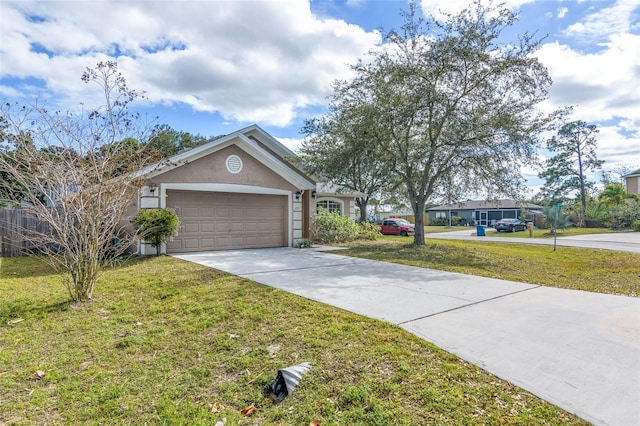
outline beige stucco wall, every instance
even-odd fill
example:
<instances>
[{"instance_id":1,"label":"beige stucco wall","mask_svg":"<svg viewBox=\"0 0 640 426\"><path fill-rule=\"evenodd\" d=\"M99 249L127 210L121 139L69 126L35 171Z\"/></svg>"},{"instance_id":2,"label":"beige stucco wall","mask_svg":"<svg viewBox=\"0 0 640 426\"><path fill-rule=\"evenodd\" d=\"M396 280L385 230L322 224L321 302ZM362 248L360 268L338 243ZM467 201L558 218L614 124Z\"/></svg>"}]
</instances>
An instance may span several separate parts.
<instances>
[{"instance_id":1,"label":"beige stucco wall","mask_svg":"<svg viewBox=\"0 0 640 426\"><path fill-rule=\"evenodd\" d=\"M196 183L224 183L244 185L249 185L290 190L296 192L296 188L275 172L235 145L232 145L206 156L157 176L150 180L157 183L179 183L183 182ZM241 171L235 174L228 171L226 167L226 159L233 154L237 155L242 160L243 166Z\"/></svg>"},{"instance_id":2,"label":"beige stucco wall","mask_svg":"<svg viewBox=\"0 0 640 426\"><path fill-rule=\"evenodd\" d=\"M627 192L631 193L640 194L640 177L638 176L634 176L632 177L627 177L626 180L626 184Z\"/></svg>"}]
</instances>

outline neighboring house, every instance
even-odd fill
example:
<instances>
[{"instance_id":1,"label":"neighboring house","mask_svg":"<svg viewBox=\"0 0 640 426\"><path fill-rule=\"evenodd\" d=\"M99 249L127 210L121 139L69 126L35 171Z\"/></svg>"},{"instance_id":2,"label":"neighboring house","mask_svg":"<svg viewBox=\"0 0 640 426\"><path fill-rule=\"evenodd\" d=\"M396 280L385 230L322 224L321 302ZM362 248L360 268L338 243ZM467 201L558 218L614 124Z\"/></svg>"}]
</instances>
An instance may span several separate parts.
<instances>
[{"instance_id":1,"label":"neighboring house","mask_svg":"<svg viewBox=\"0 0 640 426\"><path fill-rule=\"evenodd\" d=\"M541 214L543 206L527 203L518 203L513 200L481 201L470 201L460 202L434 207L427 210L428 215L430 220L437 218L449 218L449 215L466 218L470 224L473 223L477 225L491 226L500 219L507 218L523 218L527 220L534 220L534 215Z\"/></svg>"},{"instance_id":2,"label":"neighboring house","mask_svg":"<svg viewBox=\"0 0 640 426\"><path fill-rule=\"evenodd\" d=\"M293 246L298 241L311 236L311 219L317 204L355 218L354 194L334 192L331 186L322 185L290 161L295 154L258 126L252 125L172 157L162 164L140 171L148 182L139 195L137 209L171 207L180 218L180 227L177 235L161 251L169 253L250 248ZM156 250L143 242L138 248L140 254L153 254Z\"/></svg>"},{"instance_id":3,"label":"neighboring house","mask_svg":"<svg viewBox=\"0 0 640 426\"><path fill-rule=\"evenodd\" d=\"M413 212L411 208L405 207L396 207L388 205L384 205L382 206L378 206L378 210L375 211L372 218L376 223L382 222L384 219L391 218L401 218L413 223L415 222L415 217ZM426 213L423 217L424 224L426 224L428 219Z\"/></svg>"},{"instance_id":4,"label":"neighboring house","mask_svg":"<svg viewBox=\"0 0 640 426\"><path fill-rule=\"evenodd\" d=\"M622 177L625 179L626 191L630 193L639 194L640 196L640 168Z\"/></svg>"}]
</instances>

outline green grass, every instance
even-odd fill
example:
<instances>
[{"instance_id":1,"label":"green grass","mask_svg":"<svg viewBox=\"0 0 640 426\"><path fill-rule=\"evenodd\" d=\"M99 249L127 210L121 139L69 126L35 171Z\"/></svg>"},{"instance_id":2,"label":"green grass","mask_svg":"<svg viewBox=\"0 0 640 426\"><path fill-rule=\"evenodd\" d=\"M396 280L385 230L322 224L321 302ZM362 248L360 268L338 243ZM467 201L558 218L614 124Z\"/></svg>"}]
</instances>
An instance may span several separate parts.
<instances>
[{"instance_id":1,"label":"green grass","mask_svg":"<svg viewBox=\"0 0 640 426\"><path fill-rule=\"evenodd\" d=\"M212 425L226 417L228 425L307 425L316 418L325 425L524 424L588 424L552 405L453 356L395 326L350 313L217 271L167 257L131 261L105 274L96 287L94 301L80 305L69 304L63 286L38 257L0 260L0 424L51 424ZM261 390L272 382L278 369L305 361L314 364L295 391L278 406L264 400ZM246 419L238 411L254 402L258 412ZM42 380L29 380L29 376L39 369L47 373ZM209 405L215 404L219 411L212 413ZM9 326L10 320L24 319Z\"/></svg>"},{"instance_id":2,"label":"green grass","mask_svg":"<svg viewBox=\"0 0 640 426\"><path fill-rule=\"evenodd\" d=\"M367 242L360 241L349 244L350 250L341 250L339 254L442 270L562 288L631 296L640 296L640 254L594 249L564 247L554 252L550 246L463 241L443 240L427 240L427 244L423 246L412 245L412 239L386 236L377 241Z\"/></svg>"},{"instance_id":3,"label":"green grass","mask_svg":"<svg viewBox=\"0 0 640 426\"><path fill-rule=\"evenodd\" d=\"M470 227L454 226L450 227L444 226L424 226L425 234L450 232L466 230L467 229L471 230L475 230L475 227Z\"/></svg>"}]
</instances>

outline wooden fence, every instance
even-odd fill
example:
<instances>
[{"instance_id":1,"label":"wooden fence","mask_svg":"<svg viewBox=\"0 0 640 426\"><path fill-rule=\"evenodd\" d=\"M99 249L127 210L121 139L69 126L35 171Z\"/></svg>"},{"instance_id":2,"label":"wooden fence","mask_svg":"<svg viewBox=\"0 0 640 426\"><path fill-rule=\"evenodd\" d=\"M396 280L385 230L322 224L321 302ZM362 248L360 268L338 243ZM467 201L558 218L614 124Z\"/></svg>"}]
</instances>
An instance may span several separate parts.
<instances>
[{"instance_id":1,"label":"wooden fence","mask_svg":"<svg viewBox=\"0 0 640 426\"><path fill-rule=\"evenodd\" d=\"M28 254L33 252L35 247L32 241L28 236L31 234L40 234L50 232L50 227L48 223L39 220L29 213L28 209L6 209L0 211L0 255L3 257L16 257Z\"/></svg>"}]
</instances>

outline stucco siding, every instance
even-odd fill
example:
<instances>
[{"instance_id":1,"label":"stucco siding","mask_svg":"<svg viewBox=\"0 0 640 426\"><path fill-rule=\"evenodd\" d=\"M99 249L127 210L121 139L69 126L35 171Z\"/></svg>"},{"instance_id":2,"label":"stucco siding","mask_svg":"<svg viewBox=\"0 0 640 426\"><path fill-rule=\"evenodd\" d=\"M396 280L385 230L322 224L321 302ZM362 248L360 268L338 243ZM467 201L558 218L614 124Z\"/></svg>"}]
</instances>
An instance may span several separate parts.
<instances>
[{"instance_id":1,"label":"stucco siding","mask_svg":"<svg viewBox=\"0 0 640 426\"><path fill-rule=\"evenodd\" d=\"M295 192L296 188L275 172L235 145L231 145L216 152L154 177L153 181L160 183L180 183L184 182L195 183L225 183L243 185L249 185L290 190ZM237 173L232 173L227 169L226 160L231 155L236 155L242 160L242 169Z\"/></svg>"},{"instance_id":2,"label":"stucco siding","mask_svg":"<svg viewBox=\"0 0 640 426\"><path fill-rule=\"evenodd\" d=\"M631 193L640 194L640 176L632 176L630 177L626 177L626 186L627 192Z\"/></svg>"}]
</instances>

